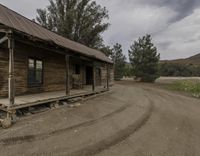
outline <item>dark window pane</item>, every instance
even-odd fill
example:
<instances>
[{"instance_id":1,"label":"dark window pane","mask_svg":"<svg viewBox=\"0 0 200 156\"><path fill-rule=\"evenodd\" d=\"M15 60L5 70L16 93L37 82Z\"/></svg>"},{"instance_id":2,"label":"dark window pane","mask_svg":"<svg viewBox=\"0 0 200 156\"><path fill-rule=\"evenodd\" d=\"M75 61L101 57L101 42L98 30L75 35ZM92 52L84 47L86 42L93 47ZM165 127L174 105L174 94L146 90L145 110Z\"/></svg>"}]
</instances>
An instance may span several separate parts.
<instances>
[{"instance_id":1,"label":"dark window pane","mask_svg":"<svg viewBox=\"0 0 200 156\"><path fill-rule=\"evenodd\" d=\"M42 69L42 65L43 67L42 62L43 61L37 60L36 60L36 69Z\"/></svg>"},{"instance_id":2,"label":"dark window pane","mask_svg":"<svg viewBox=\"0 0 200 156\"><path fill-rule=\"evenodd\" d=\"M28 73L28 82L29 84L33 84L35 80L35 77L34 79L35 75L34 72L35 74L34 70L29 70Z\"/></svg>"},{"instance_id":3,"label":"dark window pane","mask_svg":"<svg viewBox=\"0 0 200 156\"><path fill-rule=\"evenodd\" d=\"M34 67L34 59L29 59L29 69L33 69Z\"/></svg>"},{"instance_id":4,"label":"dark window pane","mask_svg":"<svg viewBox=\"0 0 200 156\"><path fill-rule=\"evenodd\" d=\"M36 70L36 75L35 80L36 78L36 83L37 83L41 84L42 82L42 71L40 70Z\"/></svg>"},{"instance_id":5,"label":"dark window pane","mask_svg":"<svg viewBox=\"0 0 200 156\"><path fill-rule=\"evenodd\" d=\"M35 85L42 84L43 80L43 62L41 60L33 59L29 59L28 62L28 84L33 85Z\"/></svg>"}]
</instances>

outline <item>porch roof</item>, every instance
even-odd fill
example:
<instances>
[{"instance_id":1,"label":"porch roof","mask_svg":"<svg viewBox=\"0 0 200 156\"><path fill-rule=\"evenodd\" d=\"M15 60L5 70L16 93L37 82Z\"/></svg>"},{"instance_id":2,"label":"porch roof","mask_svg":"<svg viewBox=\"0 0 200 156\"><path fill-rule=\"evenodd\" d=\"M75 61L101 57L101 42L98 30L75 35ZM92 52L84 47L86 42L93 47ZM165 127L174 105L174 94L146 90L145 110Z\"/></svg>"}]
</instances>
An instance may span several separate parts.
<instances>
[{"instance_id":1,"label":"porch roof","mask_svg":"<svg viewBox=\"0 0 200 156\"><path fill-rule=\"evenodd\" d=\"M47 29L27 18L0 4L0 24L1 24L10 28L20 33L28 35L39 39L43 41L43 42L47 42L52 43L63 48L71 50L87 56L93 58L100 60L105 62L112 63L112 62L106 55L99 51L88 47L84 45L73 41L63 37Z\"/></svg>"}]
</instances>

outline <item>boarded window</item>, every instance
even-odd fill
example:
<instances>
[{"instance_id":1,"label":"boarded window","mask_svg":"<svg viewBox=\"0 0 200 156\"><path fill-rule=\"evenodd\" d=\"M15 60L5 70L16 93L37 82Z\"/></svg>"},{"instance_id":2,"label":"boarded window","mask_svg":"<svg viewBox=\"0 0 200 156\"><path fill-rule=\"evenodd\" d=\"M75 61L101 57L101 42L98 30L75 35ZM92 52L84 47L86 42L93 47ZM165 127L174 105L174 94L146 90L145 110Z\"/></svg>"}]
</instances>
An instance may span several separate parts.
<instances>
[{"instance_id":1,"label":"boarded window","mask_svg":"<svg viewBox=\"0 0 200 156\"><path fill-rule=\"evenodd\" d=\"M43 82L43 61L41 60L31 58L29 59L28 60L28 83L30 86L41 85Z\"/></svg>"}]
</instances>

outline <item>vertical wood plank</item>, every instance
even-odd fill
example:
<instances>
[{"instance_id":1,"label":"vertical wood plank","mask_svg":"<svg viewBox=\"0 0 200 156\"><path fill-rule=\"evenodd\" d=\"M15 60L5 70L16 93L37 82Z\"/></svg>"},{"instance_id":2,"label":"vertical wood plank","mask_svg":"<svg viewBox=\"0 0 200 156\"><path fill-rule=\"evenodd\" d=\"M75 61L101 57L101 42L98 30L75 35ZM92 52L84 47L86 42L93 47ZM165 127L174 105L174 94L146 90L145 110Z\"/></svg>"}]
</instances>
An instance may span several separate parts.
<instances>
[{"instance_id":1,"label":"vertical wood plank","mask_svg":"<svg viewBox=\"0 0 200 156\"><path fill-rule=\"evenodd\" d=\"M93 79L92 90L95 91L96 81L96 67L94 62L93 65Z\"/></svg>"},{"instance_id":2,"label":"vertical wood plank","mask_svg":"<svg viewBox=\"0 0 200 156\"><path fill-rule=\"evenodd\" d=\"M110 72L109 64L107 64L107 90L111 89L109 88L109 84Z\"/></svg>"},{"instance_id":3,"label":"vertical wood plank","mask_svg":"<svg viewBox=\"0 0 200 156\"><path fill-rule=\"evenodd\" d=\"M81 61L81 89L83 89L84 81L84 64L82 60Z\"/></svg>"},{"instance_id":4,"label":"vertical wood plank","mask_svg":"<svg viewBox=\"0 0 200 156\"><path fill-rule=\"evenodd\" d=\"M8 35L8 41L9 57L9 72L8 85L8 89L9 103L9 107L13 105L14 105L15 101L15 84L14 69L14 40L13 35L14 34L10 33Z\"/></svg>"},{"instance_id":5,"label":"vertical wood plank","mask_svg":"<svg viewBox=\"0 0 200 156\"><path fill-rule=\"evenodd\" d=\"M70 70L69 67L70 62L69 64L70 58L69 60L69 55L67 55L65 56L66 66L66 94L67 96L70 95L70 81L69 74L70 76L69 71Z\"/></svg>"}]
</instances>

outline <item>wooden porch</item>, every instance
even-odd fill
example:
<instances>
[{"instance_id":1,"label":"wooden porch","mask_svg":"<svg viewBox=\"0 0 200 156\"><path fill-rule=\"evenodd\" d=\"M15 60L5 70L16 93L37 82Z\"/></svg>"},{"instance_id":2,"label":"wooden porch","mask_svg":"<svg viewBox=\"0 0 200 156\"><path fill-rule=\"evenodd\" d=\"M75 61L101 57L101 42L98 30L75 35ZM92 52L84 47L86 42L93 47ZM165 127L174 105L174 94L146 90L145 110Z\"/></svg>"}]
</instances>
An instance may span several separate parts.
<instances>
[{"instance_id":1,"label":"wooden porch","mask_svg":"<svg viewBox=\"0 0 200 156\"><path fill-rule=\"evenodd\" d=\"M64 89L63 91L47 92L35 94L26 95L20 96L16 96L15 99L15 104L9 107L9 99L7 98L1 98L0 101L0 110L7 112L11 112L16 110L19 109L25 108L38 105L49 103L58 102L62 101L66 101L73 98L90 96L92 95L101 93L107 91L107 88L105 88L102 86L95 87L95 89L93 92L92 86L84 86L84 88L82 89L74 89L70 90L70 94L68 95L66 95L66 91Z\"/></svg>"},{"instance_id":2,"label":"wooden porch","mask_svg":"<svg viewBox=\"0 0 200 156\"><path fill-rule=\"evenodd\" d=\"M109 85L110 63L103 60L99 60L95 58L91 58L84 54L68 50L64 51L60 51L53 49L37 47L35 43L30 41L28 43L24 42L10 29L1 32L4 37L0 39L0 44L6 41L2 57L4 61L1 65L9 67L1 70L4 71L3 80L4 87L0 95L0 110L6 112L6 116L2 120L0 116L0 123L4 128L10 127L13 121L15 121L16 115L16 110L26 108L30 108L34 106L45 104L55 107L63 102L67 103L71 99L79 97L83 98L92 95L100 93L109 90ZM72 88L82 88L80 89L70 89ZM29 52L25 51L29 48ZM1 98L6 96L8 98ZM28 94L29 93L36 93L34 94ZM6 81L7 77L9 81ZM88 85L90 86L83 86ZM55 91L60 90L62 91Z\"/></svg>"}]
</instances>

